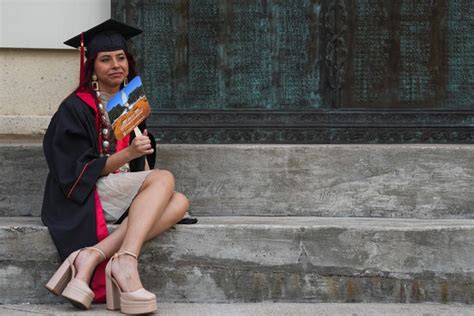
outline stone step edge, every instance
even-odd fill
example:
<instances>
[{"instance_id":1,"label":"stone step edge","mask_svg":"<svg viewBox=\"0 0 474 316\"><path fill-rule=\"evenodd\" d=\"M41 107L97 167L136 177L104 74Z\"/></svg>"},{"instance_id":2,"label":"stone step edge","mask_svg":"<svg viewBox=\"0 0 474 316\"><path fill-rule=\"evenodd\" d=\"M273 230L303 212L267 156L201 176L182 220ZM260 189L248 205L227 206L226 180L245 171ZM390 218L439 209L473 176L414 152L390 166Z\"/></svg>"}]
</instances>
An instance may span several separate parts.
<instances>
[{"instance_id":1,"label":"stone step edge","mask_svg":"<svg viewBox=\"0 0 474 316\"><path fill-rule=\"evenodd\" d=\"M425 272L446 274L474 275L474 258L471 254L474 244L474 219L440 219L432 220L369 218L270 217L224 217L199 217L199 223L192 225L177 225L144 246L153 253L168 253L174 260L186 262L194 260L197 265L216 264L222 260L226 262L237 260L247 265L255 264L269 266L293 265L305 260L318 267L343 267L352 269L358 273L371 273L375 271L391 273L421 273ZM24 262L58 261L57 253L46 227L42 225L39 218L23 218L13 217L2 220L0 226L0 261ZM109 225L109 232L114 229L117 225Z\"/></svg>"},{"instance_id":2,"label":"stone step edge","mask_svg":"<svg viewBox=\"0 0 474 316\"><path fill-rule=\"evenodd\" d=\"M385 147L409 149L417 148L430 149L443 149L474 150L474 144L391 144L250 144L252 143L244 144L183 144L157 143L158 146L176 147L195 148L206 148L210 147L233 148L245 149L249 150L256 149L279 148L304 148L309 147L332 148L380 148ZM35 147L38 146L42 146L43 139L43 135L39 135L35 134L31 135L18 135L0 134L0 147L29 146Z\"/></svg>"},{"instance_id":3,"label":"stone step edge","mask_svg":"<svg viewBox=\"0 0 474 316\"><path fill-rule=\"evenodd\" d=\"M474 220L418 220L361 218L255 217L199 217L200 223L193 225L177 225L175 230L165 233L146 244L140 258L144 268L141 272L149 287L167 302L248 302L269 300L303 302L421 302L425 301L473 303L474 299L474 258L471 253L474 248ZM57 268L59 260L56 250L47 231L38 218L10 218L0 224L0 272L4 277L0 292L6 299L5 303L50 303L55 297L45 297L45 290L36 288L36 284L44 284ZM23 293L24 301L19 301L19 293Z\"/></svg>"},{"instance_id":4,"label":"stone step edge","mask_svg":"<svg viewBox=\"0 0 474 316\"><path fill-rule=\"evenodd\" d=\"M1 134L0 132L0 147L17 146L42 146L43 136L44 135L31 134L33 135L21 135L5 134Z\"/></svg>"},{"instance_id":5,"label":"stone step edge","mask_svg":"<svg viewBox=\"0 0 474 316\"><path fill-rule=\"evenodd\" d=\"M259 216L263 212L271 216L348 216L422 218L474 218L473 206L474 200L471 190L474 146L447 146L327 145L174 145L160 145L156 167L172 171L176 178L176 191L183 192L191 201L191 212L195 215L207 216L222 215L231 216L240 215ZM0 147L0 154L3 158L3 176L0 175L0 187L4 188L0 197L0 214L4 216L39 216L43 198L45 182L48 170L40 145L29 147ZM31 179L27 189L22 179Z\"/></svg>"},{"instance_id":6,"label":"stone step edge","mask_svg":"<svg viewBox=\"0 0 474 316\"><path fill-rule=\"evenodd\" d=\"M230 225L234 227L238 226L253 227L308 227L323 227L332 228L336 227L347 228L355 228L369 230L397 230L409 228L419 230L474 228L474 219L429 219L407 218L389 218L367 217L325 217L303 216L199 216L197 224L189 225L176 225L175 227L181 229L192 229L193 227ZM1 217L0 229L17 227L46 228L42 223L40 217L23 217ZM109 224L112 229L115 225Z\"/></svg>"},{"instance_id":7,"label":"stone step edge","mask_svg":"<svg viewBox=\"0 0 474 316\"><path fill-rule=\"evenodd\" d=\"M454 304L420 303L405 304L389 303L285 303L273 302L251 303L164 303L158 302L158 313L165 315L189 316L212 315L283 315L329 315L351 316L356 315L400 315L423 316L429 315L446 316L456 315L461 316L474 315L474 307L468 305ZM116 311L109 311L105 308L105 304L94 304L90 310L80 311L69 304L14 304L0 305L0 314L11 315L35 315L39 314L56 315L70 314L91 315L117 315Z\"/></svg>"}]
</instances>

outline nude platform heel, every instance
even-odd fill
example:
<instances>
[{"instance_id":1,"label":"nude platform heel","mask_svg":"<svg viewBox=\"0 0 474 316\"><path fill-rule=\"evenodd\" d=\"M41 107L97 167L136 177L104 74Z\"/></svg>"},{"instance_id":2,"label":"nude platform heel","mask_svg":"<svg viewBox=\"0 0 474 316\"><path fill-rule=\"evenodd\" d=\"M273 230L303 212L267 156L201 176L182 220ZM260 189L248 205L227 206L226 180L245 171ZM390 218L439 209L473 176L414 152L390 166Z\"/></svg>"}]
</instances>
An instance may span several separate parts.
<instances>
[{"instance_id":1,"label":"nude platform heel","mask_svg":"<svg viewBox=\"0 0 474 316\"><path fill-rule=\"evenodd\" d=\"M111 258L106 267L106 305L108 310L116 310L120 309L123 314L136 314L151 313L157 311L156 295L142 288L131 292L123 292L111 272L112 264L113 260L122 255L128 255L137 259L137 255L128 251L123 251L117 253Z\"/></svg>"},{"instance_id":2,"label":"nude platform heel","mask_svg":"<svg viewBox=\"0 0 474 316\"><path fill-rule=\"evenodd\" d=\"M86 283L75 278L76 272L74 265L74 262L81 250L86 249L94 250L100 253L105 260L106 257L102 250L92 247L85 247L87 248L80 249L70 254L69 256L62 264L45 286L49 291L56 295L61 295L70 301L73 305L82 309L89 309L95 295Z\"/></svg>"}]
</instances>

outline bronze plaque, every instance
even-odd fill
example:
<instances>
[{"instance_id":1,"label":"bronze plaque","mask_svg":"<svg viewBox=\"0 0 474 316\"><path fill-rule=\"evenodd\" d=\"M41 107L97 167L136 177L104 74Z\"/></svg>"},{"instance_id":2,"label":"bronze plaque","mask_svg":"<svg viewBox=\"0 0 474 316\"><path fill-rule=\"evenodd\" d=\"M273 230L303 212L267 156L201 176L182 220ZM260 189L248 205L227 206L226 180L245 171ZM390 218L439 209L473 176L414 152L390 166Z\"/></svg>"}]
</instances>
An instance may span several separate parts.
<instances>
[{"instance_id":1,"label":"bronze plaque","mask_svg":"<svg viewBox=\"0 0 474 316\"><path fill-rule=\"evenodd\" d=\"M474 137L471 127L474 123L474 4L467 0L294 0L290 1L170 0L112 0L113 17L143 29L144 33L133 42L146 92L153 110L149 124L151 129L163 142L182 143L471 143Z\"/></svg>"}]
</instances>

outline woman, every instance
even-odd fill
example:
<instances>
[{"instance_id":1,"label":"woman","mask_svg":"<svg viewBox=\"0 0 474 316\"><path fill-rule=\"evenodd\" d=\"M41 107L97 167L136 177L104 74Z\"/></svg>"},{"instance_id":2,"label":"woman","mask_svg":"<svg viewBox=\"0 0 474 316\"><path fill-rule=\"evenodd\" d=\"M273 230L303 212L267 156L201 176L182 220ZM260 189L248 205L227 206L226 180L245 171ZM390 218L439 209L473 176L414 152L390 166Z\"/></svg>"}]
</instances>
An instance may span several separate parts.
<instances>
[{"instance_id":1,"label":"woman","mask_svg":"<svg viewBox=\"0 0 474 316\"><path fill-rule=\"evenodd\" d=\"M183 194L175 192L173 174L164 170L152 170L155 162L154 141L142 123L143 136L131 136L116 142L105 110L107 100L122 88L128 81L136 75L134 58L127 50L126 40L142 32L137 29L113 20L109 20L69 40L65 44L81 48L81 82L79 87L63 101L51 121L44 138L43 148L49 168L42 211L42 220L48 228L64 262L45 287L57 295L61 294L78 307L88 309L93 299L99 303L107 297L107 309L120 309L125 313L131 314L152 312L156 310L156 296L144 289L139 277L137 258L145 241L152 239L182 219L188 208L188 200ZM109 234L105 223L121 223L116 230ZM87 47L87 62L82 69L83 44ZM109 258L106 271L104 276L104 268ZM103 286L106 280L106 292Z\"/></svg>"}]
</instances>

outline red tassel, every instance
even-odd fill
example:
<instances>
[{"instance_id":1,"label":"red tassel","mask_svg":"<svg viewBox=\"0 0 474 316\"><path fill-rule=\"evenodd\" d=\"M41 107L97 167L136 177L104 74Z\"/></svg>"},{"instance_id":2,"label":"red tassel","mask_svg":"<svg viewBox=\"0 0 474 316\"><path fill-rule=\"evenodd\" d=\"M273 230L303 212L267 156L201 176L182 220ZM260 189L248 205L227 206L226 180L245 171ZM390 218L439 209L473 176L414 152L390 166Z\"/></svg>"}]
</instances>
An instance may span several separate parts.
<instances>
[{"instance_id":1,"label":"red tassel","mask_svg":"<svg viewBox=\"0 0 474 316\"><path fill-rule=\"evenodd\" d=\"M84 36L82 32L81 33L81 37L80 56L80 87L85 81L84 56Z\"/></svg>"}]
</instances>

